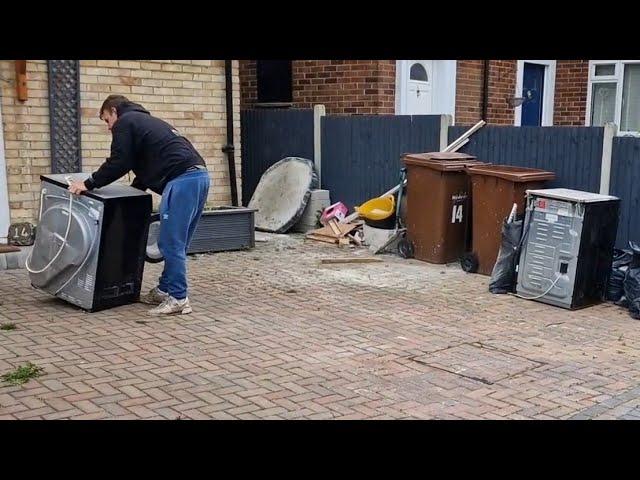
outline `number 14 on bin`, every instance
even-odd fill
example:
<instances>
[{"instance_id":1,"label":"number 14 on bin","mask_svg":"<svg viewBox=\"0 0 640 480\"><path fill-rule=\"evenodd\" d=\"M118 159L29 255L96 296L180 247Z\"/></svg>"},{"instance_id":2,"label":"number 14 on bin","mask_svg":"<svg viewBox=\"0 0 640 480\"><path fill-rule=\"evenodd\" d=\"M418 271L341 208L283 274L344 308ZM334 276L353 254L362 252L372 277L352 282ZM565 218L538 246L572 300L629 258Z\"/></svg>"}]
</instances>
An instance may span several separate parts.
<instances>
[{"instance_id":1,"label":"number 14 on bin","mask_svg":"<svg viewBox=\"0 0 640 480\"><path fill-rule=\"evenodd\" d=\"M456 222L462 223L463 221L463 204L454 204L453 206L451 219L451 223L458 223Z\"/></svg>"}]
</instances>

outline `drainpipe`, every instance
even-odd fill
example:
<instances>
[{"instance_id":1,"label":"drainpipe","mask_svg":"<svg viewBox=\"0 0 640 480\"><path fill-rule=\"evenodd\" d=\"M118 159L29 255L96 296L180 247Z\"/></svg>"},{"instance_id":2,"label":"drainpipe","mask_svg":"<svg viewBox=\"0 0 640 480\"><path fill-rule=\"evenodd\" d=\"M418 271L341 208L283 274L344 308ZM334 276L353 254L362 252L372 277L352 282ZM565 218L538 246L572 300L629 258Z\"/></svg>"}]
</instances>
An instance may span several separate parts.
<instances>
[{"instance_id":1,"label":"drainpipe","mask_svg":"<svg viewBox=\"0 0 640 480\"><path fill-rule=\"evenodd\" d=\"M236 173L234 153L235 149L234 145L233 118L232 64L232 60L225 60L225 78L226 100L227 135L227 144L222 147L222 151L227 155L230 181L231 198L233 206L238 206L238 199Z\"/></svg>"},{"instance_id":2,"label":"drainpipe","mask_svg":"<svg viewBox=\"0 0 640 480\"><path fill-rule=\"evenodd\" d=\"M490 60L484 60L483 77L483 89L482 112L482 120L487 121L488 98L489 82L489 66Z\"/></svg>"},{"instance_id":3,"label":"drainpipe","mask_svg":"<svg viewBox=\"0 0 640 480\"><path fill-rule=\"evenodd\" d=\"M4 136L3 138L4 125L2 119L2 97L0 94L0 244L7 242L7 236L10 224L10 218L7 177L8 175L6 166Z\"/></svg>"}]
</instances>

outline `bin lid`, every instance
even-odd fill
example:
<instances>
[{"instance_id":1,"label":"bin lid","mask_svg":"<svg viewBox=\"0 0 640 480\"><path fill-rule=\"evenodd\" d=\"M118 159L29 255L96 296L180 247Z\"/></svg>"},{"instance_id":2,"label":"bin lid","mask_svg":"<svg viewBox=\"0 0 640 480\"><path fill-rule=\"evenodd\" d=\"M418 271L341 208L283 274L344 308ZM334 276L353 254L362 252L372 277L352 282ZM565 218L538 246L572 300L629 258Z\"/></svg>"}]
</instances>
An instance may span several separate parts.
<instances>
[{"instance_id":1,"label":"bin lid","mask_svg":"<svg viewBox=\"0 0 640 480\"><path fill-rule=\"evenodd\" d=\"M569 189L563 188L556 188L554 189L546 189L526 190L527 195L533 195L541 197L564 200L581 203L592 203L597 202L619 200L619 198L614 196L598 194L594 193Z\"/></svg>"},{"instance_id":2,"label":"bin lid","mask_svg":"<svg viewBox=\"0 0 640 480\"><path fill-rule=\"evenodd\" d=\"M481 165L479 166L469 166L468 171L469 175L480 175L497 177L517 183L521 183L534 181L555 180L555 173L543 170L524 167L503 165Z\"/></svg>"},{"instance_id":3,"label":"bin lid","mask_svg":"<svg viewBox=\"0 0 640 480\"><path fill-rule=\"evenodd\" d=\"M485 163L475 160L476 157L466 154L454 152L429 152L431 153L413 154L405 155L403 160L406 165L418 166L440 171L464 171L468 166L479 165L485 165Z\"/></svg>"},{"instance_id":4,"label":"bin lid","mask_svg":"<svg viewBox=\"0 0 640 480\"><path fill-rule=\"evenodd\" d=\"M456 152L427 152L423 153L408 154L404 155L404 159L419 160L425 160L429 159L445 161L458 160L472 160L477 157L464 153Z\"/></svg>"}]
</instances>

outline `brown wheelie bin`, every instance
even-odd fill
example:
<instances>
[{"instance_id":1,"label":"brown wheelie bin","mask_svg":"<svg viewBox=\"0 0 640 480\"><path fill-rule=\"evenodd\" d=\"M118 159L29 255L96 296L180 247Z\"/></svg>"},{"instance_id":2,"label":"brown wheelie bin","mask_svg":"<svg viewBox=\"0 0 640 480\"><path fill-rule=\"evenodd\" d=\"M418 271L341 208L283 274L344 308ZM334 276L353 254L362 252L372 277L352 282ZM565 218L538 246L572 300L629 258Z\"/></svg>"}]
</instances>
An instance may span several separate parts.
<instances>
[{"instance_id":1,"label":"brown wheelie bin","mask_svg":"<svg viewBox=\"0 0 640 480\"><path fill-rule=\"evenodd\" d=\"M407 211L406 216L407 238L413 245L415 259L440 264L457 261L466 249L469 232L469 211L470 183L465 168L475 165L484 165L471 155L454 152L433 152L427 153L404 155L403 161L407 169Z\"/></svg>"},{"instance_id":2,"label":"brown wheelie bin","mask_svg":"<svg viewBox=\"0 0 640 480\"><path fill-rule=\"evenodd\" d=\"M530 189L536 189L543 188L546 182L555 178L555 173L543 170L513 166L495 165L483 165L479 166L470 166L467 170L471 180L472 190L472 249L471 256L477 260L477 273L491 275L500 248L502 223L511 211L513 204L517 204L517 214L523 214L525 206L525 190ZM466 262L467 266L475 262Z\"/></svg>"}]
</instances>

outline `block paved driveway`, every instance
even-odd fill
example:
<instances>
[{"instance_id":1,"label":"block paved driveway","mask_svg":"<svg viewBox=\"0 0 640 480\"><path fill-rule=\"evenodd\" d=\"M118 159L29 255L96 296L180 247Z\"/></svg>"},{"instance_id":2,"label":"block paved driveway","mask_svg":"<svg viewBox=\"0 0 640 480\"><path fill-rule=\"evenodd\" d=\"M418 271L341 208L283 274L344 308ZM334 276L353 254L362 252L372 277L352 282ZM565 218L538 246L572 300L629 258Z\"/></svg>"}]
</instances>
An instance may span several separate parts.
<instances>
[{"instance_id":1,"label":"block paved driveway","mask_svg":"<svg viewBox=\"0 0 640 480\"><path fill-rule=\"evenodd\" d=\"M0 323L15 322L18 329L0 332L0 374L30 361L44 368L44 375L18 387L0 383L0 419L535 419L640 418L639 324L619 307L606 304L572 312L487 291L488 277L463 273L457 265L440 266L383 255L384 263L320 265L319 258L369 256L365 249L343 249L295 237L273 236L250 251L197 256L189 261L193 315L158 319L145 317L146 306L138 304L90 314L31 288L25 270L0 271ZM146 265L144 289L152 287L162 265Z\"/></svg>"}]
</instances>

